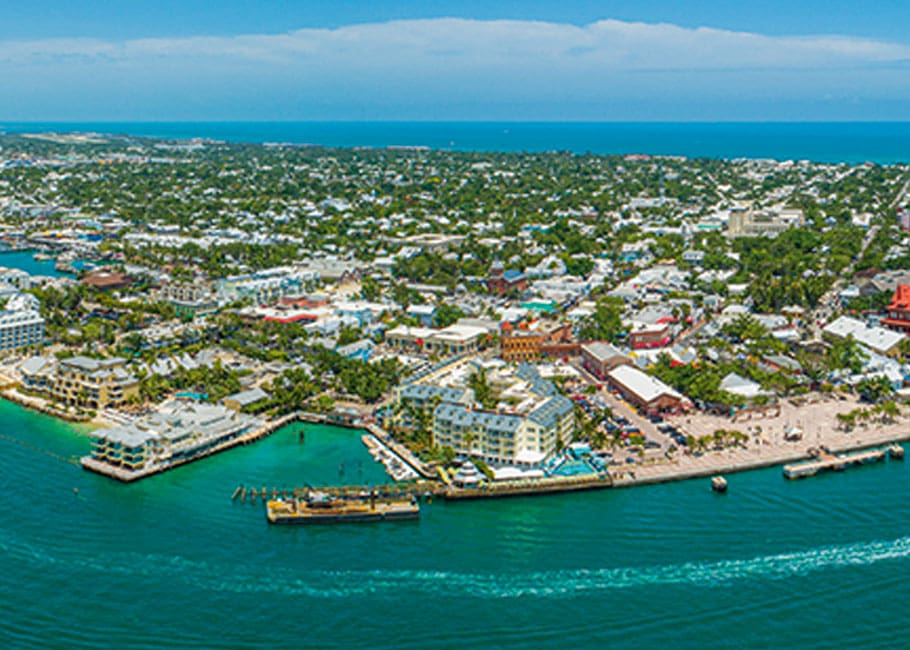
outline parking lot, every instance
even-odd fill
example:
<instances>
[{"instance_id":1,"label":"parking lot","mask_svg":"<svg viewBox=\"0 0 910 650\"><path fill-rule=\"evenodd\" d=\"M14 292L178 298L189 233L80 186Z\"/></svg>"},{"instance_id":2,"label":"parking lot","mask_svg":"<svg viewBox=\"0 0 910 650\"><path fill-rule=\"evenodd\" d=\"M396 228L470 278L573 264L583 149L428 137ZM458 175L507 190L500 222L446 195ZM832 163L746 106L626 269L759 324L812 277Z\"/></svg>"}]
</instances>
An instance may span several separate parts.
<instances>
[{"instance_id":1,"label":"parking lot","mask_svg":"<svg viewBox=\"0 0 910 650\"><path fill-rule=\"evenodd\" d=\"M638 458L637 450L643 447L645 458L659 458L665 456L670 447L682 448L685 444L685 437L677 432L674 440L672 427L658 418L649 418L639 412L620 396L607 390L599 380L582 368L576 366L586 386L597 386L598 390L591 395L580 389L574 399L589 415L595 415L607 407L612 413L614 417L603 420L602 424L609 440L618 429L625 440L640 435L645 441L643 446L629 445L628 453L616 453L616 458L622 462L629 457Z\"/></svg>"}]
</instances>

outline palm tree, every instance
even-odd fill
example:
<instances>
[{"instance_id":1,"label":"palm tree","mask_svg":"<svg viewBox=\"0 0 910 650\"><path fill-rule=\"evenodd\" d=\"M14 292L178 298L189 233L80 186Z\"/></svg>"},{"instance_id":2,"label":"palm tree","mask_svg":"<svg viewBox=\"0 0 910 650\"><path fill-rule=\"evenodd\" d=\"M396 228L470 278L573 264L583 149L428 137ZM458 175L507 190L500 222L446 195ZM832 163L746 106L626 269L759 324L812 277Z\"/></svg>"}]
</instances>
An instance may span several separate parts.
<instances>
[{"instance_id":1,"label":"palm tree","mask_svg":"<svg viewBox=\"0 0 910 650\"><path fill-rule=\"evenodd\" d=\"M894 401L888 401L883 403L879 407L884 423L888 424L893 423L895 418L900 414L900 409Z\"/></svg>"},{"instance_id":2,"label":"palm tree","mask_svg":"<svg viewBox=\"0 0 910 650\"><path fill-rule=\"evenodd\" d=\"M463 438L465 447L468 455L473 455L473 443L477 441L477 436L474 431L470 431L465 434Z\"/></svg>"}]
</instances>

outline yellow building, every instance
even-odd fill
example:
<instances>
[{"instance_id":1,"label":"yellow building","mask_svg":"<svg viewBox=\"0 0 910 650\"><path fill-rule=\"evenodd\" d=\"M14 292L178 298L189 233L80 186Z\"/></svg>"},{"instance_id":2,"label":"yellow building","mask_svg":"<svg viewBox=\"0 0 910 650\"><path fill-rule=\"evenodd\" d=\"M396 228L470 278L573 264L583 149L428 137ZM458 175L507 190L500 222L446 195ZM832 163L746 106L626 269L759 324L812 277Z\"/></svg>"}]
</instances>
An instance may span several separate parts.
<instances>
[{"instance_id":1,"label":"yellow building","mask_svg":"<svg viewBox=\"0 0 910 650\"><path fill-rule=\"evenodd\" d=\"M126 369L127 360L122 358L94 359L82 356L59 360L55 370L47 376L47 392L58 403L92 409L116 408L124 405L139 392L139 380Z\"/></svg>"}]
</instances>

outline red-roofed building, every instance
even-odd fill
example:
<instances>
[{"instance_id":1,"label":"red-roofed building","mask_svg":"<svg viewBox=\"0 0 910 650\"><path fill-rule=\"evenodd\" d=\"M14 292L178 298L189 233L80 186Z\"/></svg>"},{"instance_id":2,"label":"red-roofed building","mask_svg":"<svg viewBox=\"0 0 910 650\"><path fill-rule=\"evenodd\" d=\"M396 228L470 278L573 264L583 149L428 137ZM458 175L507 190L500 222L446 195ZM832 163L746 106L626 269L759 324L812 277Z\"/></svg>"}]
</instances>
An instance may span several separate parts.
<instances>
[{"instance_id":1,"label":"red-roofed building","mask_svg":"<svg viewBox=\"0 0 910 650\"><path fill-rule=\"evenodd\" d=\"M501 262L497 261L492 264L487 281L487 287L489 292L493 294L500 295L513 290L522 291L526 290L528 285L527 280L523 273L513 269L506 270Z\"/></svg>"},{"instance_id":2,"label":"red-roofed building","mask_svg":"<svg viewBox=\"0 0 910 650\"><path fill-rule=\"evenodd\" d=\"M132 283L129 277L122 273L106 267L86 274L82 279L81 282L103 291L121 289L129 287Z\"/></svg>"},{"instance_id":3,"label":"red-roofed building","mask_svg":"<svg viewBox=\"0 0 910 650\"><path fill-rule=\"evenodd\" d=\"M887 308L887 317L881 320L881 324L890 329L906 333L910 332L910 285L901 285L897 286L891 302Z\"/></svg>"}]
</instances>

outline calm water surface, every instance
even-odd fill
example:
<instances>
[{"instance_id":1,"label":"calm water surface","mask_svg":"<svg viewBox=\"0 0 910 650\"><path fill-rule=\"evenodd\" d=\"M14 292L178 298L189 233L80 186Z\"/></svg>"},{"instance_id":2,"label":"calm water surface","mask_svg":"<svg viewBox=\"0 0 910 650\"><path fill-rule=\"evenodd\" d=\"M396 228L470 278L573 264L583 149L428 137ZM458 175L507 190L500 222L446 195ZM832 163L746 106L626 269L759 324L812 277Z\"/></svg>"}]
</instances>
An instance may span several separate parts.
<instances>
[{"instance_id":1,"label":"calm water surface","mask_svg":"<svg viewBox=\"0 0 910 650\"><path fill-rule=\"evenodd\" d=\"M730 123L466 122L82 122L49 123L31 122L27 123L0 123L0 132L80 131L168 138L209 138L238 142L279 142L347 147L404 145L467 151L569 151L577 153L618 154L638 153L720 158L740 157L809 160L824 162L910 162L910 122Z\"/></svg>"},{"instance_id":2,"label":"calm water surface","mask_svg":"<svg viewBox=\"0 0 910 650\"><path fill-rule=\"evenodd\" d=\"M53 277L61 277L67 275L56 270L54 260L38 260L34 259L34 254L38 251L26 250L19 250L17 251L0 251L0 267L19 269L33 275Z\"/></svg>"}]
</instances>

